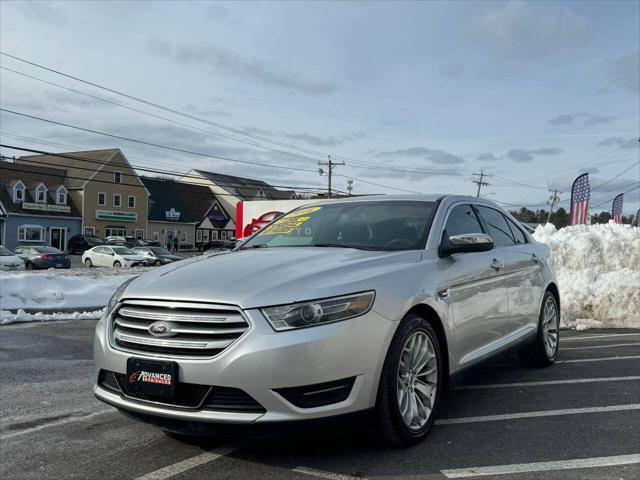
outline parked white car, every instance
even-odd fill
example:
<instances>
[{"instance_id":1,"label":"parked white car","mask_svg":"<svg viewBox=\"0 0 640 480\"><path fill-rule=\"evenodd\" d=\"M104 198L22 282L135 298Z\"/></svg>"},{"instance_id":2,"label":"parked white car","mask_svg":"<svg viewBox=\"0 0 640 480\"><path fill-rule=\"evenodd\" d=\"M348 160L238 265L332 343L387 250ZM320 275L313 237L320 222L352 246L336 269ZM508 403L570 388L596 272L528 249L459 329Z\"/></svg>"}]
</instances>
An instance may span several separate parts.
<instances>
[{"instance_id":1,"label":"parked white car","mask_svg":"<svg viewBox=\"0 0 640 480\"><path fill-rule=\"evenodd\" d=\"M0 271L8 271L25 270L25 264L23 260L12 252L4 247L0 246Z\"/></svg>"},{"instance_id":2,"label":"parked white car","mask_svg":"<svg viewBox=\"0 0 640 480\"><path fill-rule=\"evenodd\" d=\"M85 251L82 256L82 261L87 268L95 267L126 267L147 266L147 262L144 256L140 255L125 247L121 246L105 246L97 246Z\"/></svg>"}]
</instances>

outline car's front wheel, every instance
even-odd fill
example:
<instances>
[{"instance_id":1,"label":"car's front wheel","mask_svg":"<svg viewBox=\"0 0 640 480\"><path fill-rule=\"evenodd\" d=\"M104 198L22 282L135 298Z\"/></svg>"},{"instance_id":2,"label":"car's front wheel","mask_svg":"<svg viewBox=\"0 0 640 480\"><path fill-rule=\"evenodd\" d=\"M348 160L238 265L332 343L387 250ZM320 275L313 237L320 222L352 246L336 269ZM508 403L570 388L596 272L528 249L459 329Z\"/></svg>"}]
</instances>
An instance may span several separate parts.
<instances>
[{"instance_id":1,"label":"car's front wheel","mask_svg":"<svg viewBox=\"0 0 640 480\"><path fill-rule=\"evenodd\" d=\"M84 262L84 263L87 268L91 268L92 266L92 262L90 258L86 258Z\"/></svg>"},{"instance_id":2,"label":"car's front wheel","mask_svg":"<svg viewBox=\"0 0 640 480\"><path fill-rule=\"evenodd\" d=\"M119 268L123 266L122 265L120 261L115 261L113 264L114 269L115 268Z\"/></svg>"},{"instance_id":3,"label":"car's front wheel","mask_svg":"<svg viewBox=\"0 0 640 480\"><path fill-rule=\"evenodd\" d=\"M442 391L443 366L440 346L437 335L429 322L416 314L409 314L402 321L391 343L381 376L376 408L378 429L384 441L395 446L406 446L414 444L423 439L434 422Z\"/></svg>"},{"instance_id":4,"label":"car's front wheel","mask_svg":"<svg viewBox=\"0 0 640 480\"><path fill-rule=\"evenodd\" d=\"M544 294L539 320L537 336L534 342L518 352L520 358L523 363L533 366L550 366L556 361L559 349L559 331L560 315L557 303L553 294L549 290Z\"/></svg>"}]
</instances>

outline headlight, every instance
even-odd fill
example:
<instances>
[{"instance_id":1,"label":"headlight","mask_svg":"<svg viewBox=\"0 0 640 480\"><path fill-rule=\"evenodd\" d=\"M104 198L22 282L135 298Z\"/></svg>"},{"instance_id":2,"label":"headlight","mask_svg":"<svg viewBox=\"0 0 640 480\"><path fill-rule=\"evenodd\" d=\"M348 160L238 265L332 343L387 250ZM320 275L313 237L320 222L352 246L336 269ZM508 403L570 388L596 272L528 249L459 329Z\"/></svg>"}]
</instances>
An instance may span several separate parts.
<instances>
[{"instance_id":1,"label":"headlight","mask_svg":"<svg viewBox=\"0 0 640 480\"><path fill-rule=\"evenodd\" d=\"M349 319L366 313L371 309L375 296L375 291L371 291L350 295L279 306L263 308L262 312L275 330L281 331L307 327Z\"/></svg>"},{"instance_id":2,"label":"headlight","mask_svg":"<svg viewBox=\"0 0 640 480\"><path fill-rule=\"evenodd\" d=\"M114 308L124 292L126 288L131 282L137 278L137 276L134 276L126 281L118 287L114 294L113 294L109 300L105 314L109 314Z\"/></svg>"}]
</instances>

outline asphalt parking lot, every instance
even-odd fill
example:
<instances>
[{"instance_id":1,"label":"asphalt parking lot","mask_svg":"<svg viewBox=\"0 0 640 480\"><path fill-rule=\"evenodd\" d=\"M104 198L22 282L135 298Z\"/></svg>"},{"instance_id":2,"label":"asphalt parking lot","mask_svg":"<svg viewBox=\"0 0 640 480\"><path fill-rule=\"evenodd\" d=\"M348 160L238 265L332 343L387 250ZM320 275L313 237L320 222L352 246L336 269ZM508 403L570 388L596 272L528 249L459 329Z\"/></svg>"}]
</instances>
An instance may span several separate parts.
<instances>
[{"instance_id":1,"label":"asphalt parking lot","mask_svg":"<svg viewBox=\"0 0 640 480\"><path fill-rule=\"evenodd\" d=\"M92 338L94 321L70 321L66 322L22 324L0 327L0 406L3 420L0 435L0 477L4 479L189 479L353 479L439 479L467 477L513 479L640 479L640 330L593 330L586 332L564 331L561 341L560 362L548 369L527 369L508 356L479 371L466 382L447 393L438 420L425 442L409 449L391 450L376 442L366 430L279 440L199 440L189 443L178 441L153 427L134 422L92 398Z\"/></svg>"}]
</instances>

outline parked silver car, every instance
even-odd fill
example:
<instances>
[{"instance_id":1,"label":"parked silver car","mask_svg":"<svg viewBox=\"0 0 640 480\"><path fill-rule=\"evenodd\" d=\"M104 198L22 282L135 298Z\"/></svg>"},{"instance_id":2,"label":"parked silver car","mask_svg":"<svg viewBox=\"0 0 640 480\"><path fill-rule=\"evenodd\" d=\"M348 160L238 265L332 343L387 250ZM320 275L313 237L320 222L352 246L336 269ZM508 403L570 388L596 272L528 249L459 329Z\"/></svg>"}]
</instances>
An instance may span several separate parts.
<instances>
[{"instance_id":1,"label":"parked silver car","mask_svg":"<svg viewBox=\"0 0 640 480\"><path fill-rule=\"evenodd\" d=\"M549 247L536 242L509 214L490 201L471 197L418 195L397 197L365 197L328 202L296 209L255 234L236 251L191 259L161 267L124 284L110 300L106 314L97 325L95 341L96 397L130 414L171 431L205 432L243 425L263 426L344 416L364 412L373 413L379 433L391 444L409 445L423 438L433 423L445 387L463 371L507 349L518 349L523 362L544 367L556 361L559 342L559 294L549 262Z\"/></svg>"}]
</instances>

